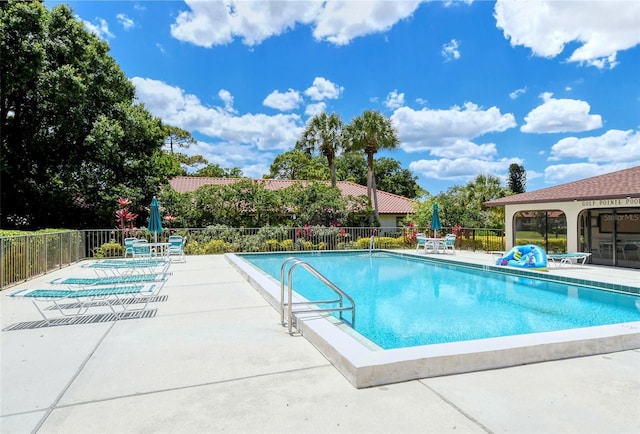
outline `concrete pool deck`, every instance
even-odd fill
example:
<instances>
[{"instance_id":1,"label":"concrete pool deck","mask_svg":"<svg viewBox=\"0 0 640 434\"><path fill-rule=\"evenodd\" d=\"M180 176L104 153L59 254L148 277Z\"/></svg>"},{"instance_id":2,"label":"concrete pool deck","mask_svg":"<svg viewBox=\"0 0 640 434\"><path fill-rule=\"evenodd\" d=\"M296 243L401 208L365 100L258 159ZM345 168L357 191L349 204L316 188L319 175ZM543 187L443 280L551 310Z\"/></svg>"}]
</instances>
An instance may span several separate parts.
<instances>
[{"instance_id":1,"label":"concrete pool deck","mask_svg":"<svg viewBox=\"0 0 640 434\"><path fill-rule=\"evenodd\" d=\"M162 291L167 299L153 304L151 317L107 322L8 330L41 318L29 301L9 298L7 294L23 288L42 287L56 277L85 275L87 271L76 264L3 291L1 299L0 394L0 433L113 433L136 432L196 433L223 432L335 432L354 433L377 432L428 432L640 433L640 349L486 371L416 380L364 389L356 389L305 337L289 336L279 322L279 313L221 256L189 256L186 263L171 265L173 274ZM640 271L589 266L554 269L549 273L640 287ZM491 255L457 252L455 260L491 264Z\"/></svg>"}]
</instances>

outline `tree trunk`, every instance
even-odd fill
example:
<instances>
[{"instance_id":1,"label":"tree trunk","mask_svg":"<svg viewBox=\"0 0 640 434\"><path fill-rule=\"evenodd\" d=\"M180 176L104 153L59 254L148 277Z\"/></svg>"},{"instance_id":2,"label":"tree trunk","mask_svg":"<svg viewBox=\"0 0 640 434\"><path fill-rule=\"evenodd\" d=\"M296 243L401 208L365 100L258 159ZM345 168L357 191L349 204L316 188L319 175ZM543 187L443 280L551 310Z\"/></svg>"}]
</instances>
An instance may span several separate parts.
<instances>
[{"instance_id":1,"label":"tree trunk","mask_svg":"<svg viewBox=\"0 0 640 434\"><path fill-rule=\"evenodd\" d=\"M373 153L367 152L368 175L367 178L367 195L370 201L370 203L374 205L374 215L369 215L369 223L371 227L373 219L377 213L377 204L374 204L373 197L372 193L374 180L373 163Z\"/></svg>"},{"instance_id":2,"label":"tree trunk","mask_svg":"<svg viewBox=\"0 0 640 434\"><path fill-rule=\"evenodd\" d=\"M380 223L378 206L377 193L377 187L375 177L375 172L373 175L373 196L374 212L374 216L375 222Z\"/></svg>"},{"instance_id":3,"label":"tree trunk","mask_svg":"<svg viewBox=\"0 0 640 434\"><path fill-rule=\"evenodd\" d=\"M331 178L331 186L334 187L336 186L336 170L335 163L333 158L328 158L329 166L330 166Z\"/></svg>"}]
</instances>

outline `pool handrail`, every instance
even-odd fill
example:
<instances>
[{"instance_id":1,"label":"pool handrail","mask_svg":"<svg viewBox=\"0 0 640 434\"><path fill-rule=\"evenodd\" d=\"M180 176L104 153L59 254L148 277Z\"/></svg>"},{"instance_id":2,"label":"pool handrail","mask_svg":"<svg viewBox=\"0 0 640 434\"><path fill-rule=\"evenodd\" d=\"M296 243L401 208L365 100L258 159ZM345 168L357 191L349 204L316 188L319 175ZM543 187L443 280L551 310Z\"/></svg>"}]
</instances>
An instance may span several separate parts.
<instances>
[{"instance_id":1,"label":"pool handrail","mask_svg":"<svg viewBox=\"0 0 640 434\"><path fill-rule=\"evenodd\" d=\"M351 310L352 316L350 324L353 328L355 325L355 303L352 298L308 263L295 257L290 257L284 260L281 269L281 277L280 281L281 291L280 305L281 319L281 323L284 327L284 311L286 305L287 311L287 319L288 333L292 335L293 317L295 313L326 312L340 312L340 320L343 320L342 311ZM338 295L338 300L328 300L292 302L292 279L293 271L298 265L304 268L326 285ZM293 305L328 304L334 304L338 303L340 307L296 310L291 309ZM286 265L291 262L294 262L289 269L287 276L287 303L285 303L284 294L284 277ZM343 299L347 300L351 306L345 307Z\"/></svg>"}]
</instances>

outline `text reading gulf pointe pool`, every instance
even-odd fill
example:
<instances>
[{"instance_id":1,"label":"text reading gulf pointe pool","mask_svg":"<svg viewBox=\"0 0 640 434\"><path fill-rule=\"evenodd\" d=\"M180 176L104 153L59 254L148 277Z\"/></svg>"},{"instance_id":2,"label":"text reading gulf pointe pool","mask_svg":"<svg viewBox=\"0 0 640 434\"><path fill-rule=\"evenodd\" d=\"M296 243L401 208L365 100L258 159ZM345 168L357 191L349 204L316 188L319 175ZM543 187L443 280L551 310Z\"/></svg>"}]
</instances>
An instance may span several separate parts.
<instances>
[{"instance_id":1,"label":"text reading gulf pointe pool","mask_svg":"<svg viewBox=\"0 0 640 434\"><path fill-rule=\"evenodd\" d=\"M329 252L325 253L300 253L295 255L309 264L354 299L356 310L355 330L382 348L388 349L562 330L640 321L640 296L611 292L577 285L493 272L383 252L357 252L353 253ZM314 278L303 268L295 268L292 279L294 291L308 300L328 300L333 296L327 287ZM240 256L279 281L281 265L291 254L244 254Z\"/></svg>"}]
</instances>

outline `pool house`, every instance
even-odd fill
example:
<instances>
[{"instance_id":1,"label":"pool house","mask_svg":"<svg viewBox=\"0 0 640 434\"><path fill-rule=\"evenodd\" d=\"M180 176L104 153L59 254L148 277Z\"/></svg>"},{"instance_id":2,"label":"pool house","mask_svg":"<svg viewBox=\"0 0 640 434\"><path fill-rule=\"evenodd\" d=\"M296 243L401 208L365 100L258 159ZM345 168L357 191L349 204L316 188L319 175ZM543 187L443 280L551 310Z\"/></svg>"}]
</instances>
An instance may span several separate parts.
<instances>
[{"instance_id":1,"label":"pool house","mask_svg":"<svg viewBox=\"0 0 640 434\"><path fill-rule=\"evenodd\" d=\"M543 235L545 249L549 252L583 252L592 253L590 260L593 264L633 268L640 268L640 166L534 191L523 193L486 202L486 206L505 206L505 246L508 250L515 245L522 244L534 233Z\"/></svg>"}]
</instances>

